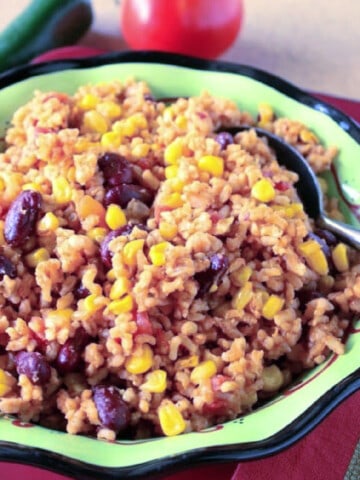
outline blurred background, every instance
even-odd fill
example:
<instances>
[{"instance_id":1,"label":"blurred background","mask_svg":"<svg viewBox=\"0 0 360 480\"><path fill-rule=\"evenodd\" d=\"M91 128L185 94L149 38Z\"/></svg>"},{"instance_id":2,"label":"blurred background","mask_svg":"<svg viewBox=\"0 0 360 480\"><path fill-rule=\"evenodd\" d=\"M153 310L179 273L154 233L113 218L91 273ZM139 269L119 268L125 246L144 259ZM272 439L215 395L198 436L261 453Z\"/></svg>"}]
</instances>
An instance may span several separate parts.
<instances>
[{"instance_id":1,"label":"blurred background","mask_svg":"<svg viewBox=\"0 0 360 480\"><path fill-rule=\"evenodd\" d=\"M292 0L244 0L244 16L242 28L235 42L220 58L236 62L252 65L275 73L308 90L360 100L360 30L358 24L360 17L360 0L303 0L299 2ZM78 43L88 46L113 50L122 50L127 48L121 33L119 12L121 0L91 0L94 17L91 29ZM1 1L0 31L30 3L30 0L16 0L6 3ZM222 0L217 0L217 4L221 6Z\"/></svg>"},{"instance_id":2,"label":"blurred background","mask_svg":"<svg viewBox=\"0 0 360 480\"><path fill-rule=\"evenodd\" d=\"M262 68L282 76L306 89L348 97L360 100L360 0L302 0L301 2L292 0L244 0L244 20L243 27L235 43L221 58ZM95 16L92 32L86 36L82 43L110 48L116 46L125 47L116 37L120 33L115 10L117 6L113 0L93 0Z\"/></svg>"}]
</instances>

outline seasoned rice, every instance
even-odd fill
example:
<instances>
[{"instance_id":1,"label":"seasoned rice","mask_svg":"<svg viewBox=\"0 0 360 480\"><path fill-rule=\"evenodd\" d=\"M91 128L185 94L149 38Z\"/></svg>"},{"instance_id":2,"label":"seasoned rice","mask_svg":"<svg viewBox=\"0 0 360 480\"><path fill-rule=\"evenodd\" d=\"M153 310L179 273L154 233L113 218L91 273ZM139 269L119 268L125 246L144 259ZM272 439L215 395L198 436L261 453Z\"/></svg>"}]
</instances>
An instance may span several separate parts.
<instances>
[{"instance_id":1,"label":"seasoned rice","mask_svg":"<svg viewBox=\"0 0 360 480\"><path fill-rule=\"evenodd\" d=\"M0 154L0 412L57 429L96 436L102 439L139 438L195 431L242 415L287 386L295 375L324 361L330 353L344 354L343 336L351 320L360 310L360 269L358 253L338 241L328 232L317 230L302 208L294 185L299 177L279 165L265 138L259 138L253 130L238 134L233 138L218 132L230 125L259 125L284 138L301 152L318 175L329 168L337 153L336 146L324 147L313 132L299 121L276 117L270 106L260 105L257 120L239 109L233 102L204 92L198 97L176 99L170 103L155 100L145 82L130 80L82 86L73 96L57 92L36 92L31 100L15 112L6 135L6 150ZM332 216L341 216L334 200L324 202Z\"/></svg>"}]
</instances>

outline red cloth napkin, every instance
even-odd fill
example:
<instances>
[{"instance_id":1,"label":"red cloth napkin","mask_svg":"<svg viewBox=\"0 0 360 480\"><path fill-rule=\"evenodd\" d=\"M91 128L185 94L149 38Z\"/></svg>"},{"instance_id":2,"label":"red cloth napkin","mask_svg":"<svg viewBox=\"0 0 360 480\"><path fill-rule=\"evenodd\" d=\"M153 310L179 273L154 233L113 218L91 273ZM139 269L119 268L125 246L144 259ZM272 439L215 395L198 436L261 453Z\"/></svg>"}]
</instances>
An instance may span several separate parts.
<instances>
[{"instance_id":1,"label":"red cloth napkin","mask_svg":"<svg viewBox=\"0 0 360 480\"><path fill-rule=\"evenodd\" d=\"M339 406L316 428L299 442L283 452L275 456L256 461L239 463L231 479L232 480L343 480L353 454L360 435L360 416L359 412L360 402L360 392L357 392Z\"/></svg>"},{"instance_id":2,"label":"red cloth napkin","mask_svg":"<svg viewBox=\"0 0 360 480\"><path fill-rule=\"evenodd\" d=\"M196 468L168 476L163 480L299 480L343 480L357 443L360 438L360 392L357 392L339 406L317 427L309 434L296 444L279 454L265 459L240 463L233 462ZM5 463L0 463L1 480L67 480L67 477L31 467ZM340 109L360 122L360 102L316 94L320 98Z\"/></svg>"}]
</instances>

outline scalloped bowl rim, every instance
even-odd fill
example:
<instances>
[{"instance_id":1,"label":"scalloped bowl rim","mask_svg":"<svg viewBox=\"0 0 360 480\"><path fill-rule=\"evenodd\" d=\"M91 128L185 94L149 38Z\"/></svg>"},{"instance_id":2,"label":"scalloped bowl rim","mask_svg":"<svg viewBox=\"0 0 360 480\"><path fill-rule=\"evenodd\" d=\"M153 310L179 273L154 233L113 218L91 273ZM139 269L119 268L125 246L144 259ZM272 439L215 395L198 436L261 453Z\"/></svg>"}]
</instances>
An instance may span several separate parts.
<instances>
[{"instance_id":1,"label":"scalloped bowl rim","mask_svg":"<svg viewBox=\"0 0 360 480\"><path fill-rule=\"evenodd\" d=\"M358 353L360 346L360 321L355 321L348 338L346 354L340 357L333 355L325 363L306 373L284 393L248 415L200 433L191 433L171 438L159 438L143 441L107 443L81 436L73 436L36 426L30 428L9 418L0 418L0 459L36 465L79 478L96 478L101 473L103 479L135 478L151 474L168 473L173 470L207 462L255 459L279 452L301 438L313 428L337 405L360 387L360 359ZM251 67L218 61L208 61L195 58L156 52L124 52L74 60L62 60L21 67L0 75L0 99L2 106L0 117L0 135L6 127L6 122L14 109L30 97L34 88L62 89L71 93L77 86L90 81L109 80L116 77L122 79L131 75L145 79L161 96L190 95L195 94L205 87L213 93L237 100L244 110L255 111L256 101L268 101L278 111L294 118L298 117L315 129L327 144L331 139L341 147L337 166L342 182L356 185L355 192L360 190L360 178L355 178L349 157L360 153L360 127L355 121L338 110L304 92L281 78ZM342 207L348 221L356 224L356 219L343 203ZM335 192L335 183L329 178L331 191ZM242 87L246 93L246 98L241 96ZM352 202L360 198L348 197ZM267 421L270 412L272 422Z\"/></svg>"}]
</instances>

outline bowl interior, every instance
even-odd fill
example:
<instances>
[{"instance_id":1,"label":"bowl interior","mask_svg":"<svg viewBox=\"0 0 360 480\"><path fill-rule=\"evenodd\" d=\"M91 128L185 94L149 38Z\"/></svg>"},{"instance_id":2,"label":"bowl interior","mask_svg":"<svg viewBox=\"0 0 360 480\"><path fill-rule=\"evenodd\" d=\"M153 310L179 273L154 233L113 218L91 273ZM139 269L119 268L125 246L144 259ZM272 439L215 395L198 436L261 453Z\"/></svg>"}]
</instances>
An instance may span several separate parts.
<instances>
[{"instance_id":1,"label":"bowl interior","mask_svg":"<svg viewBox=\"0 0 360 480\"><path fill-rule=\"evenodd\" d=\"M356 322L348 337L346 354L339 357L335 355L318 367L306 373L289 389L258 410L243 417L200 433L187 434L172 438L163 438L141 441L107 443L84 437L68 435L36 426L25 425L10 418L0 418L0 451L2 442L11 443L48 450L89 464L107 467L127 467L182 454L195 450L200 452L209 447L225 448L234 444L238 447L254 445L277 434L293 423L328 392L360 368L360 322ZM336 168L344 195L348 202L360 204L360 178L354 165L360 153L359 144L350 136L330 117L285 95L277 90L250 77L233 73L199 70L171 65L128 62L88 68L66 70L32 77L0 90L0 136L2 136L15 109L30 99L34 90L58 90L72 94L82 84L95 83L132 76L147 81L157 97L198 95L204 88L212 94L233 99L241 108L255 115L259 102L271 103L277 115L300 120L312 129L326 145L337 145L340 150L336 163ZM340 197L340 207L349 223L360 225L358 220L347 204ZM330 195L339 197L339 192L332 175L326 176L330 186Z\"/></svg>"}]
</instances>

